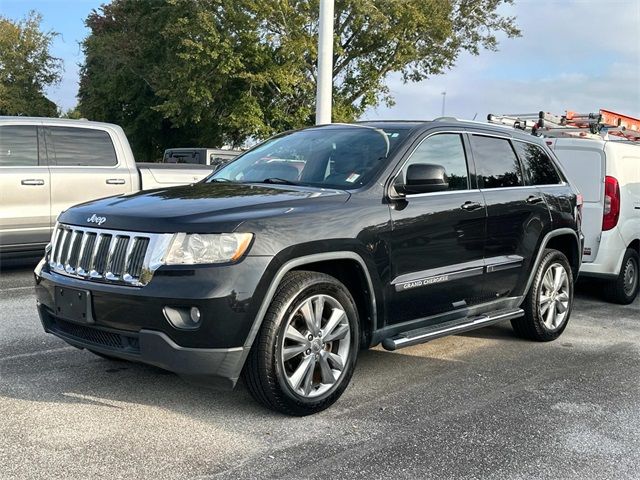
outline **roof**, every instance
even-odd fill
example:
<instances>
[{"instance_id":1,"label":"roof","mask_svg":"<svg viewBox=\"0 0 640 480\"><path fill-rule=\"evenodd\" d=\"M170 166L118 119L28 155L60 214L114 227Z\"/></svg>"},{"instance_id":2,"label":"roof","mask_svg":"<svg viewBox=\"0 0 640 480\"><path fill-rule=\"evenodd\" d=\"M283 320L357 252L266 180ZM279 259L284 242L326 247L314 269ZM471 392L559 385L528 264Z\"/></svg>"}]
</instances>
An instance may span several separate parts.
<instances>
[{"instance_id":1,"label":"roof","mask_svg":"<svg viewBox=\"0 0 640 480\"><path fill-rule=\"evenodd\" d=\"M16 116L0 116L0 123L6 122L26 124L62 125L75 126L102 127L119 128L117 125L109 123L91 121L84 119L70 119L62 118L40 117Z\"/></svg>"}]
</instances>

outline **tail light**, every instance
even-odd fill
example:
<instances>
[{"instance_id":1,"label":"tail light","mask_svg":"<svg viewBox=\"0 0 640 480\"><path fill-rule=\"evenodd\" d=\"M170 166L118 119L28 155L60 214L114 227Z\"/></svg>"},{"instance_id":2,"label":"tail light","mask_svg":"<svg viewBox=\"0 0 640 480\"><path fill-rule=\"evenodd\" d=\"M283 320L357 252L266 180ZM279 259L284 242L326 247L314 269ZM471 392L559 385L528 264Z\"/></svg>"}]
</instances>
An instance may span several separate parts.
<instances>
[{"instance_id":1,"label":"tail light","mask_svg":"<svg viewBox=\"0 0 640 480\"><path fill-rule=\"evenodd\" d=\"M619 184L616 178L610 176L606 176L605 181L604 206L602 227L603 231L610 230L616 226L618 222L620 213L620 191Z\"/></svg>"}]
</instances>

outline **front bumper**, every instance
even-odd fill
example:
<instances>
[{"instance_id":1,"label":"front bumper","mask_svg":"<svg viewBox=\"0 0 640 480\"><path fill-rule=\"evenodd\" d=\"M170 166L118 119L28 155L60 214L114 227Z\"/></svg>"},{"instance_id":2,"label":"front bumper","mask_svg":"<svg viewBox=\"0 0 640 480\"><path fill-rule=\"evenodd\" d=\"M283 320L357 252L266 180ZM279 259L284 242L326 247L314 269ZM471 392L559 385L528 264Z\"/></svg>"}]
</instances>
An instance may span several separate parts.
<instances>
[{"instance_id":1,"label":"front bumper","mask_svg":"<svg viewBox=\"0 0 640 480\"><path fill-rule=\"evenodd\" d=\"M269 263L270 257L248 257L236 265L158 270L149 284L141 288L95 283L58 274L49 270L43 261L35 271L38 310L45 331L61 338L69 344L119 358L150 364L199 381L224 386L233 386L238 379L249 348L246 343L263 295L260 281ZM88 291L90 320L82 322L62 317L56 309L55 286ZM202 321L197 329L187 330L176 328L168 321L163 312L165 306L174 307L196 307L200 309Z\"/></svg>"},{"instance_id":2,"label":"front bumper","mask_svg":"<svg viewBox=\"0 0 640 480\"><path fill-rule=\"evenodd\" d=\"M197 381L226 388L233 388L238 379L247 353L244 347L212 349L200 348L186 348L178 345L162 332L142 329L135 333L74 323L55 317L48 308L40 304L38 310L45 331L57 336L69 344L78 348L87 349L110 356L153 365Z\"/></svg>"}]
</instances>

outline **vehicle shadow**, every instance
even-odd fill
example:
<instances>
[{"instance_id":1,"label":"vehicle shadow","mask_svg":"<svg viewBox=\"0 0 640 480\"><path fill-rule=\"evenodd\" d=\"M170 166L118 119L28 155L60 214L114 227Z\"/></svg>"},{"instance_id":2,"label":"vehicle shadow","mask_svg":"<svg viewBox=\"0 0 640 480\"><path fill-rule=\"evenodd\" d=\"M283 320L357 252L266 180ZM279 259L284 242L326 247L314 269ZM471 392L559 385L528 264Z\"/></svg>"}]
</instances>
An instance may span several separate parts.
<instances>
[{"instance_id":1,"label":"vehicle shadow","mask_svg":"<svg viewBox=\"0 0 640 480\"><path fill-rule=\"evenodd\" d=\"M96 405L116 410L128 409L133 404L168 410L196 420L214 422L219 429L219 418L225 416L225 423L249 429L260 428L260 422L286 417L260 406L251 396L241 379L234 391L213 389L152 366L123 361L106 360L85 351L67 348L63 344L59 348L37 354L0 359L0 403L5 399L15 399L52 404ZM423 379L447 370L454 362L422 355L408 355L374 349L360 352L356 372L341 402L361 404L369 399L378 399L390 391L390 384L406 382L408 378ZM325 412L321 415L335 415L339 408L330 413Z\"/></svg>"}]
</instances>

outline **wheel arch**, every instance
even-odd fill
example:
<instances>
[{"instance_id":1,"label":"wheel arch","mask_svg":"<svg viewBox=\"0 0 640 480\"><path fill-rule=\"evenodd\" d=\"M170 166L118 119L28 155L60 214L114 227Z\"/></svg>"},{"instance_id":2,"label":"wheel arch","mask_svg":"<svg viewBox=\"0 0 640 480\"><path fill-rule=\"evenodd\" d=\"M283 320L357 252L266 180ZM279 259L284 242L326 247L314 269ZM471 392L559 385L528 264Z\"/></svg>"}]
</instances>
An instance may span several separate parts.
<instances>
[{"instance_id":1,"label":"wheel arch","mask_svg":"<svg viewBox=\"0 0 640 480\"><path fill-rule=\"evenodd\" d=\"M278 270L274 276L261 303L244 345L245 354L242 362L243 364L262 324L264 317L281 281L288 272L296 270L307 270L321 272L335 277L347 287L355 300L362 323L361 327L363 334L360 341L367 341L376 325L378 312L375 292L371 276L364 260L358 253L351 251L335 251L308 255L291 259L283 264ZM356 282L365 280L366 289L355 289Z\"/></svg>"},{"instance_id":2,"label":"wheel arch","mask_svg":"<svg viewBox=\"0 0 640 480\"><path fill-rule=\"evenodd\" d=\"M572 269L574 279L576 281L581 263L581 242L576 232L569 228L561 228L553 231L546 234L541 243L534 263L529 275L525 290L524 289L523 300L529 291L533 282L536 272L544 255L545 248L553 248L562 252L567 256Z\"/></svg>"}]
</instances>

